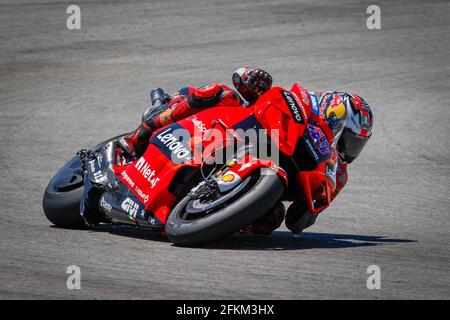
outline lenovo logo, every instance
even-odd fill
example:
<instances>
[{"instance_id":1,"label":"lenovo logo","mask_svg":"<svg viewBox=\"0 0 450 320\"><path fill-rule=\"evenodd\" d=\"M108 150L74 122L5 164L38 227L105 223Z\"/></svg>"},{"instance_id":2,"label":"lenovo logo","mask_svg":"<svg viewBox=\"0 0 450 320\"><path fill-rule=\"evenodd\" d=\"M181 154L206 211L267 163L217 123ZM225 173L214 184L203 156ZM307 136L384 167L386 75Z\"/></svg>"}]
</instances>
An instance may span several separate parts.
<instances>
[{"instance_id":1,"label":"lenovo logo","mask_svg":"<svg viewBox=\"0 0 450 320\"><path fill-rule=\"evenodd\" d=\"M157 139L162 143L162 145L168 149L172 155L176 157L176 159L181 160L188 160L191 154L190 150L188 150L178 138L172 133L170 133L173 129L170 127L157 135Z\"/></svg>"},{"instance_id":2,"label":"lenovo logo","mask_svg":"<svg viewBox=\"0 0 450 320\"><path fill-rule=\"evenodd\" d=\"M301 112L299 104L298 104L293 96L290 92L282 90L281 92L285 101L291 112L292 116L297 123L304 124L304 121Z\"/></svg>"}]
</instances>

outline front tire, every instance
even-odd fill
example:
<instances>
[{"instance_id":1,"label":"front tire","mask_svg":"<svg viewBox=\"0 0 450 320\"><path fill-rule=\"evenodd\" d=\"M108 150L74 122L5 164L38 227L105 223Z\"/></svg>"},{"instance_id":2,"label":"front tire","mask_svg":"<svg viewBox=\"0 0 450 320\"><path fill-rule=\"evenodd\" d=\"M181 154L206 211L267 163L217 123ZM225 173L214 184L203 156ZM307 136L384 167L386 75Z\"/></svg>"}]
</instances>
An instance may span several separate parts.
<instances>
[{"instance_id":1,"label":"front tire","mask_svg":"<svg viewBox=\"0 0 450 320\"><path fill-rule=\"evenodd\" d=\"M258 175L257 181L244 193L222 208L215 212L206 216L192 220L183 218L183 214L190 198L187 196L180 201L172 211L166 223L166 232L168 237L175 245L184 246L196 246L201 245L215 241L232 234L249 225L265 215L276 206L284 191L284 184L276 173L267 168L262 168Z\"/></svg>"}]
</instances>

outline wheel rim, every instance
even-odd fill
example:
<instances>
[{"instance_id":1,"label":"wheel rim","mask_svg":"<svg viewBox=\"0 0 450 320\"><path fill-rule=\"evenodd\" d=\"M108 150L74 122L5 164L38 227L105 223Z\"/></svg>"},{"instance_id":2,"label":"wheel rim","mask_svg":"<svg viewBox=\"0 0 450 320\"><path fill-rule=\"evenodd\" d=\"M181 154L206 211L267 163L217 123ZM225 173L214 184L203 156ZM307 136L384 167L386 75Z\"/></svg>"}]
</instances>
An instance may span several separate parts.
<instances>
[{"instance_id":1,"label":"wheel rim","mask_svg":"<svg viewBox=\"0 0 450 320\"><path fill-rule=\"evenodd\" d=\"M254 176L250 176L245 179L237 186L228 192L224 194L216 195L216 197L213 195L209 196L209 195L202 197L203 196L188 199L183 209L179 212L178 217L183 220L190 221L206 217L216 212L220 209L234 200L254 185L255 181Z\"/></svg>"}]
</instances>

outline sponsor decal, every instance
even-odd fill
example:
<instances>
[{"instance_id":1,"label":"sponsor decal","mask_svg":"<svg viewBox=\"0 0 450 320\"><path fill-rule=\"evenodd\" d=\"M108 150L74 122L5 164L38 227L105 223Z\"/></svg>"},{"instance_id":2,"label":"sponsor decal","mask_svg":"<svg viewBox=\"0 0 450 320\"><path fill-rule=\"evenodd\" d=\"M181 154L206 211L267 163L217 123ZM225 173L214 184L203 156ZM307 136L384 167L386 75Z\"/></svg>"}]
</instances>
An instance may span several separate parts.
<instances>
[{"instance_id":1,"label":"sponsor decal","mask_svg":"<svg viewBox=\"0 0 450 320\"><path fill-rule=\"evenodd\" d=\"M139 204L132 200L132 199L128 197L122 202L121 207L124 211L128 213L130 219L134 219L135 218L139 208Z\"/></svg>"},{"instance_id":2,"label":"sponsor decal","mask_svg":"<svg viewBox=\"0 0 450 320\"><path fill-rule=\"evenodd\" d=\"M281 92L286 104L291 112L293 118L297 123L304 124L301 108L294 97L292 93L287 91L282 90Z\"/></svg>"},{"instance_id":3,"label":"sponsor decal","mask_svg":"<svg viewBox=\"0 0 450 320\"><path fill-rule=\"evenodd\" d=\"M328 139L326 137L320 128L310 125L307 126L307 127L311 137L314 139L314 144L322 155L327 155L330 151L330 147Z\"/></svg>"},{"instance_id":4,"label":"sponsor decal","mask_svg":"<svg viewBox=\"0 0 450 320\"><path fill-rule=\"evenodd\" d=\"M144 157L142 157L136 162L135 167L139 172L150 184L152 189L154 188L160 179L156 177L156 171L151 169L150 165L146 160ZM134 188L134 183L133 186Z\"/></svg>"},{"instance_id":5,"label":"sponsor decal","mask_svg":"<svg viewBox=\"0 0 450 320\"><path fill-rule=\"evenodd\" d=\"M149 195L145 194L137 185L135 188L135 190L140 197L144 200L144 203L147 203L149 199Z\"/></svg>"},{"instance_id":6,"label":"sponsor decal","mask_svg":"<svg viewBox=\"0 0 450 320\"><path fill-rule=\"evenodd\" d=\"M156 226L157 224L157 220L155 218L151 217L149 217L148 221L151 225Z\"/></svg>"},{"instance_id":7,"label":"sponsor decal","mask_svg":"<svg viewBox=\"0 0 450 320\"><path fill-rule=\"evenodd\" d=\"M100 179L104 176L103 175L101 171L98 171L93 173L93 176L95 180L96 181L102 180Z\"/></svg>"},{"instance_id":8,"label":"sponsor decal","mask_svg":"<svg viewBox=\"0 0 450 320\"><path fill-rule=\"evenodd\" d=\"M126 171L122 172L122 177L123 177L125 181L127 181L129 185L133 188L135 185L134 181L130 178L126 172L124 172Z\"/></svg>"},{"instance_id":9,"label":"sponsor decal","mask_svg":"<svg viewBox=\"0 0 450 320\"><path fill-rule=\"evenodd\" d=\"M309 105L310 103L309 97L307 91L302 88L300 89L301 97L302 101L305 106Z\"/></svg>"},{"instance_id":10,"label":"sponsor decal","mask_svg":"<svg viewBox=\"0 0 450 320\"><path fill-rule=\"evenodd\" d=\"M226 172L222 177L220 181L218 181L218 187L221 192L226 192L230 190L236 186L240 183L241 179L236 173L232 172Z\"/></svg>"},{"instance_id":11,"label":"sponsor decal","mask_svg":"<svg viewBox=\"0 0 450 320\"><path fill-rule=\"evenodd\" d=\"M322 93L322 95L319 101L319 113L321 118L324 118L324 112L327 107L331 104L333 97L333 96L332 92L328 91L329 92Z\"/></svg>"},{"instance_id":12,"label":"sponsor decal","mask_svg":"<svg viewBox=\"0 0 450 320\"><path fill-rule=\"evenodd\" d=\"M227 174L225 174L222 178L221 180L224 182L228 183L232 182L235 178L235 176L233 174L229 173Z\"/></svg>"},{"instance_id":13,"label":"sponsor decal","mask_svg":"<svg viewBox=\"0 0 450 320\"><path fill-rule=\"evenodd\" d=\"M326 117L329 118L334 117L338 120L344 119L346 115L346 107L342 101L339 95L335 94L332 99L331 103L326 109Z\"/></svg>"},{"instance_id":14,"label":"sponsor decal","mask_svg":"<svg viewBox=\"0 0 450 320\"><path fill-rule=\"evenodd\" d=\"M319 157L315 149L309 139L305 139L306 144L310 151L316 161L320 160L319 159Z\"/></svg>"},{"instance_id":15,"label":"sponsor decal","mask_svg":"<svg viewBox=\"0 0 450 320\"><path fill-rule=\"evenodd\" d=\"M107 212L111 212L112 208L112 205L105 200L104 196L102 196L100 202L100 206L106 210Z\"/></svg>"},{"instance_id":16,"label":"sponsor decal","mask_svg":"<svg viewBox=\"0 0 450 320\"><path fill-rule=\"evenodd\" d=\"M164 153L174 162L185 161L189 160L191 156L191 152L188 148L186 144L189 139L182 139L187 141L180 142L182 135L178 136L173 133L176 129L183 130L183 133L188 133L188 131L180 126L176 128L178 126L174 125L168 128L157 135L155 140L151 139L155 142L155 144L162 148Z\"/></svg>"},{"instance_id":17,"label":"sponsor decal","mask_svg":"<svg viewBox=\"0 0 450 320\"><path fill-rule=\"evenodd\" d=\"M239 172L243 171L249 167L253 166L252 165L252 163L246 163L242 165L238 171Z\"/></svg>"},{"instance_id":18,"label":"sponsor decal","mask_svg":"<svg viewBox=\"0 0 450 320\"><path fill-rule=\"evenodd\" d=\"M146 220L145 217L146 211L143 209L142 209L139 215L139 218L142 220Z\"/></svg>"},{"instance_id":19,"label":"sponsor decal","mask_svg":"<svg viewBox=\"0 0 450 320\"><path fill-rule=\"evenodd\" d=\"M302 106L309 106L310 104L309 94L308 93L304 88L297 84L295 84L291 90L293 90L290 92L292 92L298 97L297 93L292 91L296 89L300 94L301 102Z\"/></svg>"},{"instance_id":20,"label":"sponsor decal","mask_svg":"<svg viewBox=\"0 0 450 320\"><path fill-rule=\"evenodd\" d=\"M326 166L326 174L329 178L333 184L334 186L336 183L336 178L337 168L337 164L332 165L328 163Z\"/></svg>"},{"instance_id":21,"label":"sponsor decal","mask_svg":"<svg viewBox=\"0 0 450 320\"><path fill-rule=\"evenodd\" d=\"M97 170L95 163L97 161L94 159L88 162L90 171L95 181L98 182L102 179L103 175L104 174L100 171L102 170Z\"/></svg>"},{"instance_id":22,"label":"sponsor decal","mask_svg":"<svg viewBox=\"0 0 450 320\"><path fill-rule=\"evenodd\" d=\"M316 94L313 92L311 92L310 97L311 97L312 109L313 114L317 115L318 116L320 115L319 104Z\"/></svg>"},{"instance_id":23,"label":"sponsor decal","mask_svg":"<svg viewBox=\"0 0 450 320\"><path fill-rule=\"evenodd\" d=\"M90 169L92 173L96 171L95 162L95 160L92 160L87 163L89 163Z\"/></svg>"},{"instance_id":24,"label":"sponsor decal","mask_svg":"<svg viewBox=\"0 0 450 320\"><path fill-rule=\"evenodd\" d=\"M190 119L194 124L202 133L206 133L207 129L206 130L206 126L200 119L199 121L195 114Z\"/></svg>"},{"instance_id":25,"label":"sponsor decal","mask_svg":"<svg viewBox=\"0 0 450 320\"><path fill-rule=\"evenodd\" d=\"M304 109L303 105L304 101L303 104L298 97L297 93L291 92L293 97L294 97L296 101L299 106L299 110L300 110L302 114L302 118L305 119L306 119L307 115L306 116L306 111ZM308 104L307 102L306 105Z\"/></svg>"},{"instance_id":26,"label":"sponsor decal","mask_svg":"<svg viewBox=\"0 0 450 320\"><path fill-rule=\"evenodd\" d=\"M98 165L100 168L103 160L103 156L100 152L100 154L98 154L97 159Z\"/></svg>"}]
</instances>

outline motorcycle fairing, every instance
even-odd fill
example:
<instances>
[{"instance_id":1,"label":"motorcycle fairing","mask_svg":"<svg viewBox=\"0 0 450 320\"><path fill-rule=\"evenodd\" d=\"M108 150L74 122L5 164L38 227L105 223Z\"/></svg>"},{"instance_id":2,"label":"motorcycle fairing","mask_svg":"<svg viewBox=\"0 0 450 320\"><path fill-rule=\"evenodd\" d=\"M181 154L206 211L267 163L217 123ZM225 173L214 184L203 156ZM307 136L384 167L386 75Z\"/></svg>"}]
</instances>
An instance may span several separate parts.
<instances>
[{"instance_id":1,"label":"motorcycle fairing","mask_svg":"<svg viewBox=\"0 0 450 320\"><path fill-rule=\"evenodd\" d=\"M102 147L98 152L91 154L89 158L86 159L86 167L87 175L90 181L95 184L100 184L104 185L109 183L109 179L114 179L114 146L113 142L109 142Z\"/></svg>"},{"instance_id":2,"label":"motorcycle fairing","mask_svg":"<svg viewBox=\"0 0 450 320\"><path fill-rule=\"evenodd\" d=\"M325 161L330 157L332 152L331 150L331 146L327 138L320 127L308 124L303 137L306 146L308 150L316 162L319 164Z\"/></svg>"},{"instance_id":3,"label":"motorcycle fairing","mask_svg":"<svg viewBox=\"0 0 450 320\"><path fill-rule=\"evenodd\" d=\"M175 200L175 196L168 191L169 186L177 171L186 165L182 164L176 165L167 159L164 153L154 144L150 144L146 152L143 156L127 167L119 176L119 178L135 196L138 200L142 202L146 211L154 213L157 218L164 224L166 217L156 215L156 211L163 206L171 206Z\"/></svg>"},{"instance_id":4,"label":"motorcycle fairing","mask_svg":"<svg viewBox=\"0 0 450 320\"><path fill-rule=\"evenodd\" d=\"M164 224L169 212L176 200L176 196L169 191L169 187L178 171L185 167L199 168L199 163L194 163L192 150L195 146L195 138L200 138L203 148L212 142L204 137L205 130L194 130L200 123L195 121L196 117L200 118L206 129L213 128L226 132L221 123L237 123L252 113L250 108L245 112L237 113L234 107L224 107L219 110L208 109L196 115L160 129L153 134L149 146L143 156L130 165L120 174L119 178L144 205L146 211L151 212ZM220 115L220 124L217 120L217 111ZM194 133L201 133L200 137L195 137Z\"/></svg>"},{"instance_id":5,"label":"motorcycle fairing","mask_svg":"<svg viewBox=\"0 0 450 320\"><path fill-rule=\"evenodd\" d=\"M274 162L269 160L265 160L259 159L251 155L247 155L238 162L231 167L224 175L221 181L219 181L219 187L221 187L221 191L226 191L234 184L238 181L242 181L243 180L257 169L264 167L270 168L274 174L278 174L284 183L287 188L288 184L288 178L286 172ZM226 178L228 174L231 174L238 179L228 179Z\"/></svg>"},{"instance_id":6,"label":"motorcycle fairing","mask_svg":"<svg viewBox=\"0 0 450 320\"><path fill-rule=\"evenodd\" d=\"M106 191L101 195L99 205L105 215L115 223L128 223L132 222L138 225L148 226L149 222L148 221L149 215L146 213L144 204L136 196L126 185L120 184L119 189L112 193Z\"/></svg>"},{"instance_id":7,"label":"motorcycle fairing","mask_svg":"<svg viewBox=\"0 0 450 320\"><path fill-rule=\"evenodd\" d=\"M294 91L288 91L280 87L275 87L268 91L259 99L257 104L254 108L257 121L262 124L264 128L269 128L268 133L272 139L278 142L280 152L288 156L292 156L294 152L298 139L302 136L305 129L305 125L308 121L308 114L307 110L298 98ZM295 120L294 115L297 117Z\"/></svg>"},{"instance_id":8,"label":"motorcycle fairing","mask_svg":"<svg viewBox=\"0 0 450 320\"><path fill-rule=\"evenodd\" d=\"M160 129L153 134L149 146L143 156L130 165L120 174L119 178L134 195L138 201L142 202L146 212L150 212L164 224L171 209L176 201L176 196L168 190L175 176L182 168L187 167L198 169L200 165L196 162L194 150L199 149L204 153L213 142L208 136L208 129L214 128L222 132L227 139L219 141L215 147L228 145L240 137L233 136L229 137L228 129L247 128L251 127L268 129L267 133L271 139L277 141L280 152L289 157L293 155L298 141L308 132L307 127L311 113L311 104L306 95L302 93L301 88L295 87L290 91L285 90L280 87L274 87L263 95L255 106L247 108L224 107L208 109L171 125ZM298 182L303 184L303 195L310 203L309 207L315 212L327 206L331 200L331 193L334 188L331 182L325 175L325 161L318 164L317 168L307 174L299 173L296 178ZM230 169L230 173L235 173L242 179L261 164L256 160L252 163ZM286 172L272 163L264 166L269 166L282 177L283 181L287 182ZM325 130L318 140L323 136L329 138ZM320 203L315 201L315 197L322 199ZM248 170L240 170L246 165Z\"/></svg>"},{"instance_id":9,"label":"motorcycle fairing","mask_svg":"<svg viewBox=\"0 0 450 320\"><path fill-rule=\"evenodd\" d=\"M308 206L308 210L313 214L318 214L327 208L331 202L333 193L336 187L336 173L338 161L337 154L336 152L331 152L327 158L317 165L315 169L311 171L304 171L298 172L296 178L298 186L299 185L303 195L303 200L305 200Z\"/></svg>"},{"instance_id":10,"label":"motorcycle fairing","mask_svg":"<svg viewBox=\"0 0 450 320\"><path fill-rule=\"evenodd\" d=\"M158 147L161 152L172 162L175 164L179 164L185 162L187 162L192 159L192 152L190 147L189 142L191 138L191 132L178 123L174 123L170 125L159 130L154 134L150 140L150 143Z\"/></svg>"}]
</instances>

